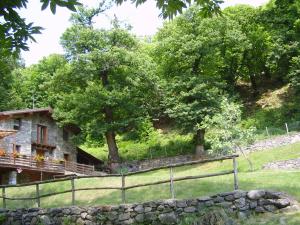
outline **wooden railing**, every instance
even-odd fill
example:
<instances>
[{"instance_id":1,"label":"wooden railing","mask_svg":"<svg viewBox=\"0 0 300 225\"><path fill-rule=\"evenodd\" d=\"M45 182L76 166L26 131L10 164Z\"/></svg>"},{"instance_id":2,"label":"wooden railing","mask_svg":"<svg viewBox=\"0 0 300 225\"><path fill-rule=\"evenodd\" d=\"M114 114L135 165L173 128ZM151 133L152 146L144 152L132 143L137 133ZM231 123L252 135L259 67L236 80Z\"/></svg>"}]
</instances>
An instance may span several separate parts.
<instances>
[{"instance_id":1,"label":"wooden railing","mask_svg":"<svg viewBox=\"0 0 300 225\"><path fill-rule=\"evenodd\" d=\"M75 162L65 162L59 163L48 160L44 160L40 161L35 160L34 157L25 155L21 155L17 157L13 156L13 154L9 154L4 156L0 156L0 166L10 168L18 168L36 170L46 172L60 173L64 173L66 170L68 171L86 175L90 175L94 173L95 169L94 166L90 165L79 164Z\"/></svg>"},{"instance_id":2,"label":"wooden railing","mask_svg":"<svg viewBox=\"0 0 300 225\"><path fill-rule=\"evenodd\" d=\"M4 156L0 156L0 166L11 168L15 168L19 167L23 169L27 169L36 170L47 172L53 172L64 173L64 165L60 163L57 163L46 160L40 161L35 160L34 157L23 155L16 157L12 155L8 155Z\"/></svg>"},{"instance_id":3,"label":"wooden railing","mask_svg":"<svg viewBox=\"0 0 300 225\"><path fill-rule=\"evenodd\" d=\"M89 165L81 164L75 162L65 161L65 170L72 172L78 173L81 174L92 175L94 173L95 169L93 165Z\"/></svg>"},{"instance_id":4,"label":"wooden railing","mask_svg":"<svg viewBox=\"0 0 300 225\"><path fill-rule=\"evenodd\" d=\"M126 190L141 187L170 183L170 190L171 198L175 198L175 191L174 186L177 181L189 180L205 178L225 175L229 174L233 174L234 191L238 189L237 166L236 157L237 159L238 155L232 155L228 156L211 159L195 161L169 165L140 171L123 174L100 175L94 176L77 176L66 178L38 182L34 182L25 184L9 185L0 185L0 188L2 188L2 196L0 196L3 201L3 207L6 208L6 200L35 200L37 207L41 207L40 200L42 198L48 197L61 194L68 193L72 193L72 205L75 205L76 195L74 194L78 191L106 190L113 189L121 191L121 198L123 203L126 203ZM185 166L190 165L200 164L218 161L229 160L233 160L233 169L229 171L220 172L214 173L195 176L189 176L174 178L174 173L173 168ZM159 181L126 186L126 177L162 169L169 169L170 173L170 179L163 180ZM121 177L121 186L109 187L102 187L80 188L75 187L75 179L100 178L106 178L108 177ZM35 197L18 198L8 197L6 195L6 189L12 187L16 187L33 186L34 184L36 187L36 193ZM52 193L44 194L40 194L40 190L39 188L41 184L60 182L64 181L71 181L71 189Z\"/></svg>"}]
</instances>

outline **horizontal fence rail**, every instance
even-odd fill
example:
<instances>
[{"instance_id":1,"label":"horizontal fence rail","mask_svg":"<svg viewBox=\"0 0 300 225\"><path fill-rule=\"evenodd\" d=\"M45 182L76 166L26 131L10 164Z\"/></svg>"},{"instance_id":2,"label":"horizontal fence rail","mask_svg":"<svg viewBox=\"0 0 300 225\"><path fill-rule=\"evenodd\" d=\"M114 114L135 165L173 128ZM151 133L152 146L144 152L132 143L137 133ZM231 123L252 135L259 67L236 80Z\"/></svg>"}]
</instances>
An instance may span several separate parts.
<instances>
[{"instance_id":1,"label":"horizontal fence rail","mask_svg":"<svg viewBox=\"0 0 300 225\"><path fill-rule=\"evenodd\" d=\"M237 165L236 159L239 155L231 155L229 156L221 157L210 159L194 161L182 163L173 164L165 166L157 167L140 171L121 174L100 175L80 176L76 176L51 180L35 182L21 184L11 185L0 185L0 187L2 190L2 194L0 197L3 201L3 207L6 208L6 200L35 200L37 207L41 207L40 202L41 198L49 197L61 194L72 193L72 205L75 205L76 197L75 193L78 191L108 190L121 190L121 198L123 203L126 203L126 190L142 187L157 185L161 184L170 183L171 198L175 198L175 193L174 188L175 182L179 181L190 180L212 177L233 174L234 186L234 190L238 190ZM207 174L200 175L196 176L189 176L174 178L174 173L173 168L206 163L211 162L229 160L233 160L233 169L229 171ZM141 174L153 171L160 170L162 169L170 169L170 178L163 180L154 182L150 182L139 184L126 186L126 177ZM121 186L109 187L76 188L75 187L75 180L91 178L108 178L117 177L121 178ZM6 192L6 188L17 187L33 186L36 185L36 193L35 197L21 197L19 198L7 197ZM51 183L62 182L65 181L71 181L71 189L63 191L61 191L45 194L40 194L40 185Z\"/></svg>"}]
</instances>

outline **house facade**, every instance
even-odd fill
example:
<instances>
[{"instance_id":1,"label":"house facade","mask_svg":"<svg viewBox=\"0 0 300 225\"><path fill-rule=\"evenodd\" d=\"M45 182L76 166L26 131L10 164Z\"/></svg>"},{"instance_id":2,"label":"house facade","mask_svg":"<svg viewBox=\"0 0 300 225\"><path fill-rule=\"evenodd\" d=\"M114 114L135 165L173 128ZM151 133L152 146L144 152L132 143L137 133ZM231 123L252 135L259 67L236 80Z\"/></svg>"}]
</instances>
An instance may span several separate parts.
<instances>
[{"instance_id":1,"label":"house facade","mask_svg":"<svg viewBox=\"0 0 300 225\"><path fill-rule=\"evenodd\" d=\"M87 173L93 171L94 165L90 165L78 164L78 148L71 143L71 138L81 130L75 126L71 126L59 127L52 117L52 108L43 108L39 109L31 109L0 112L0 131L5 132L12 132L4 137L0 140L0 182L5 183L26 182L51 178L56 175L64 174L68 172L83 173ZM92 162L101 164L101 160L97 161ZM16 165L10 165L14 163Z\"/></svg>"}]
</instances>

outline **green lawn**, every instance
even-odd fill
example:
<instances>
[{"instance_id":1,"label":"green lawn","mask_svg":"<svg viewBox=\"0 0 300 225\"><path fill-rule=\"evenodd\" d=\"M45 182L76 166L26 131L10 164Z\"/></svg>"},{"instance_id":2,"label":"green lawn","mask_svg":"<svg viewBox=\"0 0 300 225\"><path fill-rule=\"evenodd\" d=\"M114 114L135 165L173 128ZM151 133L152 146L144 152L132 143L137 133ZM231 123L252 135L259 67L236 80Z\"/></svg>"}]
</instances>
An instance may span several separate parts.
<instances>
[{"instance_id":1,"label":"green lawn","mask_svg":"<svg viewBox=\"0 0 300 225\"><path fill-rule=\"evenodd\" d=\"M268 189L282 191L286 192L294 196L300 201L300 171L281 171L261 170L262 165L268 162L295 158L300 157L300 143L255 153L249 155L254 165L254 172L250 172L249 167L246 160L241 156L238 160L238 164L239 172L238 176L240 189L246 190L255 189ZM198 196L210 195L215 193L229 191L233 190L233 175L227 175L223 176L194 180L175 182L175 189L176 198L190 198ZM112 204L117 204L121 202L121 195L120 191L110 190L100 191L82 191L76 193L76 204L81 205ZM165 199L170 198L169 184L155 186L133 189L126 191L126 199L127 203L142 202L157 199ZM232 169L232 160L225 160L227 161L210 163L196 166L188 166L174 169L175 177L190 175L197 175L212 172L218 172ZM121 186L121 178L86 178L74 181L76 188L110 186ZM169 170L158 170L160 171L151 172L141 175L137 175L126 178L126 185L148 182L169 178ZM71 194L70 193L42 199L41 204L42 207L66 206L71 204ZM35 195L35 186L31 187L13 188L7 189L7 197L26 197ZM45 184L41 185L41 194L57 191L68 190L71 186L70 181L59 182L61 183ZM12 208L36 206L34 201L7 201L8 207Z\"/></svg>"}]
</instances>

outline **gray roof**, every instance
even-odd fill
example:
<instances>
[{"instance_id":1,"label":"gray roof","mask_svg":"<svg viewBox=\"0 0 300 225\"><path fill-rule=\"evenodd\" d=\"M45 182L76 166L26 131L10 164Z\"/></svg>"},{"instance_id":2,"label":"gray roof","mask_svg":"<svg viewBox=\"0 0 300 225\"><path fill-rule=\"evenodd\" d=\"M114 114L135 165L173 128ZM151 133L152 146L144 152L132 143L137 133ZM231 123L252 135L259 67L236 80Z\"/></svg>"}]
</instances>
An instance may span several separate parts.
<instances>
[{"instance_id":1,"label":"gray roof","mask_svg":"<svg viewBox=\"0 0 300 225\"><path fill-rule=\"evenodd\" d=\"M36 113L47 112L51 114L53 110L51 109L53 108L48 107L47 108L43 108L27 109L16 110L6 111L0 112L0 116L4 116L15 115Z\"/></svg>"}]
</instances>

